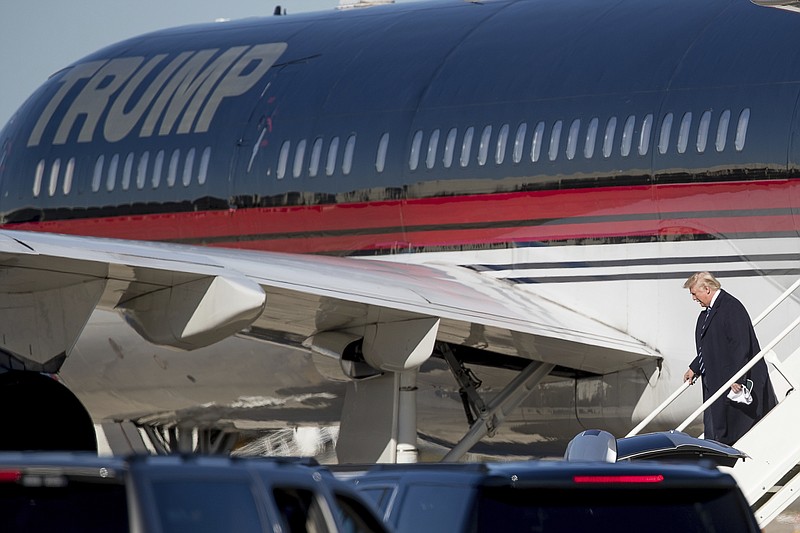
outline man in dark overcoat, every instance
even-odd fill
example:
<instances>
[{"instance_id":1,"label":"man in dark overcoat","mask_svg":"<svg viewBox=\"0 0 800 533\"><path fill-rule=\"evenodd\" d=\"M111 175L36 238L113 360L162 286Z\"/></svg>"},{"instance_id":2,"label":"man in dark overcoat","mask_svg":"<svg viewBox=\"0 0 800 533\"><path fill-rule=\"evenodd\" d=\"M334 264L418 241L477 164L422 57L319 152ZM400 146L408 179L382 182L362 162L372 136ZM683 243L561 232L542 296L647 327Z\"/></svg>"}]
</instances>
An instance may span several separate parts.
<instances>
[{"instance_id":1,"label":"man in dark overcoat","mask_svg":"<svg viewBox=\"0 0 800 533\"><path fill-rule=\"evenodd\" d=\"M721 289L719 281L709 272L698 272L687 279L683 287L689 289L693 299L704 308L697 320L695 335L697 354L684 376L685 381L701 376L704 401L713 394L752 358L761 351L750 317L742 303L732 295ZM757 364L731 386L731 391L739 393L748 380L752 380L752 404L732 401L725 393L704 412L704 438L732 445L761 419L777 402L765 362L762 358Z\"/></svg>"}]
</instances>

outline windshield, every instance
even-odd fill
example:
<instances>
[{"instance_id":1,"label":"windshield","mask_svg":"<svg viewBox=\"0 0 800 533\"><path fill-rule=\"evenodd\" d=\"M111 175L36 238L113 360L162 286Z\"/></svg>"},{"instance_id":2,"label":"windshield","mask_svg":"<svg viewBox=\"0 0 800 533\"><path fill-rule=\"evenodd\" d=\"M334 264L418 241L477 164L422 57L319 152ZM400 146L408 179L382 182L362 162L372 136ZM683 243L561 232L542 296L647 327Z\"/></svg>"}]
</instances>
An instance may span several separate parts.
<instances>
[{"instance_id":1,"label":"windshield","mask_svg":"<svg viewBox=\"0 0 800 533\"><path fill-rule=\"evenodd\" d=\"M45 483L41 486L31 487L16 483L0 484L0 532L22 532L47 531L93 533L127 533L129 529L125 487L121 484L84 482L59 478L59 486L49 486Z\"/></svg>"},{"instance_id":2,"label":"windshield","mask_svg":"<svg viewBox=\"0 0 800 533\"><path fill-rule=\"evenodd\" d=\"M752 516L747 514L743 498L738 492L723 488L685 488L644 490L640 487L622 489L603 486L596 489L533 489L489 488L482 491L477 510L476 532L495 532L535 531L544 533L586 531L646 531L654 533L724 532L728 533L758 531Z\"/></svg>"}]
</instances>

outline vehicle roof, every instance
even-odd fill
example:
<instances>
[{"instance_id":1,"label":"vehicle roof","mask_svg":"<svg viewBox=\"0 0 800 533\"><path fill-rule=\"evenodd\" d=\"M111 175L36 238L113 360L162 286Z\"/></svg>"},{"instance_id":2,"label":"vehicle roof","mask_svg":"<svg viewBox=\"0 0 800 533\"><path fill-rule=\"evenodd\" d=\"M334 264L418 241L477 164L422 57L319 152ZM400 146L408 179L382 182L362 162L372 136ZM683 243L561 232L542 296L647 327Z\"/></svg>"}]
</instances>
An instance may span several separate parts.
<instances>
[{"instance_id":1,"label":"vehicle roof","mask_svg":"<svg viewBox=\"0 0 800 533\"><path fill-rule=\"evenodd\" d=\"M668 431L636 435L629 437L616 439L617 451L617 460L634 459L641 457L654 457L658 454L687 455L695 455L708 457L727 458L731 460L729 466L733 466L737 460L747 458L747 454L730 446L715 441L692 437L684 433L675 431Z\"/></svg>"},{"instance_id":2,"label":"vehicle roof","mask_svg":"<svg viewBox=\"0 0 800 533\"><path fill-rule=\"evenodd\" d=\"M1 451L0 456L0 464L43 464L48 463L59 464L63 463L78 464L123 464L139 461L166 464L184 464L193 463L213 465L218 464L226 464L234 466L238 464L246 465L251 464L269 464L277 466L286 465L295 465L311 467L320 467L319 463L313 458L301 457L278 457L209 455L199 454L180 454L158 455L139 454L107 456L103 455L98 455L92 452L72 451Z\"/></svg>"},{"instance_id":3,"label":"vehicle roof","mask_svg":"<svg viewBox=\"0 0 800 533\"><path fill-rule=\"evenodd\" d=\"M474 486L511 487L522 488L567 486L574 487L576 483L581 483L588 487L603 484L610 486L619 484L649 486L677 486L735 487L735 480L729 475L718 470L711 465L670 463L651 461L642 461L627 463L575 462L540 460L496 463L461 464L376 465L356 479L356 483L399 481L403 483L448 482L467 483Z\"/></svg>"},{"instance_id":4,"label":"vehicle roof","mask_svg":"<svg viewBox=\"0 0 800 533\"><path fill-rule=\"evenodd\" d=\"M121 457L101 456L87 452L1 452L0 457L0 469L18 468L23 469L44 469L66 471L79 471L84 475L95 475L108 478L121 477L128 467L125 458Z\"/></svg>"},{"instance_id":5,"label":"vehicle roof","mask_svg":"<svg viewBox=\"0 0 800 533\"><path fill-rule=\"evenodd\" d=\"M57 469L68 472L79 472L83 475L90 475L94 472L101 477L118 477L129 471L133 465L158 469L181 468L224 468L230 471L238 469L263 471L268 470L274 473L288 474L302 472L318 472L325 475L330 475L328 471L314 460L308 458L236 457L194 454L174 455L162 455L99 456L89 452L0 452L0 468L41 469Z\"/></svg>"}]
</instances>

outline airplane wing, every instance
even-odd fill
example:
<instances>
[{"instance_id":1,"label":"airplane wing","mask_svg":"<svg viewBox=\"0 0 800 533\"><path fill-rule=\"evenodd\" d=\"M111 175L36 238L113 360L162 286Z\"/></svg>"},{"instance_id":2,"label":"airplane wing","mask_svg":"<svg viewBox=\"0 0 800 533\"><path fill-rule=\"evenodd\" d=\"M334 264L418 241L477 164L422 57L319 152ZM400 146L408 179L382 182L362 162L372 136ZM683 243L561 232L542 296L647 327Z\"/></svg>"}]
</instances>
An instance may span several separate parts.
<instances>
[{"instance_id":1,"label":"airplane wing","mask_svg":"<svg viewBox=\"0 0 800 533\"><path fill-rule=\"evenodd\" d=\"M751 0L754 4L766 7L772 7L796 12L800 12L800 1L792 0Z\"/></svg>"},{"instance_id":2,"label":"airplane wing","mask_svg":"<svg viewBox=\"0 0 800 533\"><path fill-rule=\"evenodd\" d=\"M470 269L449 265L414 265L387 261L264 252L0 230L0 290L4 295L0 310L1 348L30 363L28 368L48 371L63 361L95 308L119 311L146 340L187 350L205 346L236 333L274 342L309 345L309 340L323 333L342 332L355 337L374 326L438 318L437 340L601 374L640 365L659 356L656 352L631 336L556 302L519 291L503 280L486 279Z\"/></svg>"}]
</instances>

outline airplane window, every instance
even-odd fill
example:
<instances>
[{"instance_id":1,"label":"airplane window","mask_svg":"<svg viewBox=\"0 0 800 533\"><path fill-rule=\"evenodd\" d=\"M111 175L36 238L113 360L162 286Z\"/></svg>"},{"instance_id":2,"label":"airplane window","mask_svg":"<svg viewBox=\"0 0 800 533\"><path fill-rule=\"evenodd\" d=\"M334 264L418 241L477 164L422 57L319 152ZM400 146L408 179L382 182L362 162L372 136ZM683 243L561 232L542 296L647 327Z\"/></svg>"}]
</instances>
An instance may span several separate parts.
<instances>
[{"instance_id":1,"label":"airplane window","mask_svg":"<svg viewBox=\"0 0 800 533\"><path fill-rule=\"evenodd\" d=\"M342 169L344 175L348 175L351 171L353 161L356 138L355 134L351 134L348 138L346 142L343 158Z\"/></svg>"},{"instance_id":2,"label":"airplane window","mask_svg":"<svg viewBox=\"0 0 800 533\"><path fill-rule=\"evenodd\" d=\"M106 188L109 192L114 190L115 186L117 170L118 170L119 158L119 154L114 154L111 159L108 170L107 174L106 183Z\"/></svg>"},{"instance_id":3,"label":"airplane window","mask_svg":"<svg viewBox=\"0 0 800 533\"><path fill-rule=\"evenodd\" d=\"M617 121L616 117L612 115L609 119L606 125L604 136L603 147L603 155L606 159L612 154Z\"/></svg>"},{"instance_id":4,"label":"airplane window","mask_svg":"<svg viewBox=\"0 0 800 533\"><path fill-rule=\"evenodd\" d=\"M599 118L595 117L590 121L588 128L585 140L584 153L584 157L588 159L592 158L594 153L599 122Z\"/></svg>"},{"instance_id":5,"label":"airplane window","mask_svg":"<svg viewBox=\"0 0 800 533\"><path fill-rule=\"evenodd\" d=\"M560 141L560 137L563 124L563 120L558 120L554 125L551 134L550 144L548 152L548 156L550 161L554 161L557 157Z\"/></svg>"},{"instance_id":6,"label":"airplane window","mask_svg":"<svg viewBox=\"0 0 800 533\"><path fill-rule=\"evenodd\" d=\"M382 134L379 142L378 149L376 157L376 169L378 173L383 172L385 165L386 158L388 147L389 135L388 131Z\"/></svg>"},{"instance_id":7,"label":"airplane window","mask_svg":"<svg viewBox=\"0 0 800 533\"><path fill-rule=\"evenodd\" d=\"M737 126L735 141L735 149L738 151L742 151L745 143L747 130L749 122L750 114L750 108L745 108L740 114Z\"/></svg>"},{"instance_id":8,"label":"airplane window","mask_svg":"<svg viewBox=\"0 0 800 533\"><path fill-rule=\"evenodd\" d=\"M33 185L32 192L34 197L39 197L42 187L42 183L44 178L45 166L45 162L42 158L37 164L35 172Z\"/></svg>"},{"instance_id":9,"label":"airplane window","mask_svg":"<svg viewBox=\"0 0 800 533\"><path fill-rule=\"evenodd\" d=\"M635 115L630 115L626 120L624 127L622 136L621 155L624 157L629 156L632 144L633 133L635 122Z\"/></svg>"},{"instance_id":10,"label":"airplane window","mask_svg":"<svg viewBox=\"0 0 800 533\"><path fill-rule=\"evenodd\" d=\"M104 155L100 155L97 160L95 164L94 172L91 186L92 192L98 192L102 178L102 173L104 165Z\"/></svg>"},{"instance_id":11,"label":"airplane window","mask_svg":"<svg viewBox=\"0 0 800 533\"><path fill-rule=\"evenodd\" d=\"M443 163L445 168L450 168L452 164L454 156L456 137L457 139L457 128L451 128L448 133L445 146L443 157Z\"/></svg>"},{"instance_id":12,"label":"airplane window","mask_svg":"<svg viewBox=\"0 0 800 533\"><path fill-rule=\"evenodd\" d=\"M422 130L417 130L414 135L412 142L411 150L409 160L409 168L413 171L417 169L419 162L420 151L423 134Z\"/></svg>"},{"instance_id":13,"label":"airplane window","mask_svg":"<svg viewBox=\"0 0 800 533\"><path fill-rule=\"evenodd\" d=\"M306 144L306 139L301 139L303 140L299 141L296 149L292 173L294 178L298 178L302 174L304 159Z\"/></svg>"},{"instance_id":14,"label":"airplane window","mask_svg":"<svg viewBox=\"0 0 800 533\"><path fill-rule=\"evenodd\" d=\"M509 130L509 124L504 124L499 132L498 137L496 148L495 160L498 165L503 163L505 157L505 153L506 149Z\"/></svg>"},{"instance_id":15,"label":"airplane window","mask_svg":"<svg viewBox=\"0 0 800 533\"><path fill-rule=\"evenodd\" d=\"M121 183L123 190L128 190L130 185L131 177L133 169L133 163L134 155L132 152L127 155L123 168L123 174Z\"/></svg>"},{"instance_id":16,"label":"airplane window","mask_svg":"<svg viewBox=\"0 0 800 533\"><path fill-rule=\"evenodd\" d=\"M438 147L438 143L439 139L440 131L439 129L435 129L432 133L429 141L427 154L426 159L426 167L431 170L435 164L436 154Z\"/></svg>"},{"instance_id":17,"label":"airplane window","mask_svg":"<svg viewBox=\"0 0 800 533\"><path fill-rule=\"evenodd\" d=\"M105 166L105 155L100 155L97 160L95 164L94 173L92 183L92 192L98 192L104 180L105 172L104 174Z\"/></svg>"},{"instance_id":18,"label":"airplane window","mask_svg":"<svg viewBox=\"0 0 800 533\"><path fill-rule=\"evenodd\" d=\"M699 126L698 130L697 143L697 151L700 153L704 153L707 145L708 135L710 126L711 112L706 110L701 117Z\"/></svg>"},{"instance_id":19,"label":"airplane window","mask_svg":"<svg viewBox=\"0 0 800 533\"><path fill-rule=\"evenodd\" d=\"M520 163L523 155L526 133L527 128L527 124L524 122L519 125L516 133L514 146L513 153L513 163Z\"/></svg>"},{"instance_id":20,"label":"airplane window","mask_svg":"<svg viewBox=\"0 0 800 533\"><path fill-rule=\"evenodd\" d=\"M658 149L660 154L664 154L668 151L669 141L673 119L673 113L669 112L665 116L662 122L660 134L659 139Z\"/></svg>"},{"instance_id":21,"label":"airplane window","mask_svg":"<svg viewBox=\"0 0 800 533\"><path fill-rule=\"evenodd\" d=\"M44 170L45 165L44 160L40 160L36 167L35 176L32 192L34 197L38 197L41 191L41 187L43 178Z\"/></svg>"},{"instance_id":22,"label":"airplane window","mask_svg":"<svg viewBox=\"0 0 800 533\"><path fill-rule=\"evenodd\" d=\"M568 135L566 153L568 160L574 159L577 150L577 146L578 138L580 127L580 119L576 119L571 123Z\"/></svg>"},{"instance_id":23,"label":"airplane window","mask_svg":"<svg viewBox=\"0 0 800 533\"><path fill-rule=\"evenodd\" d=\"M332 138L329 148L326 161L326 175L330 176L334 173L338 156L339 136Z\"/></svg>"},{"instance_id":24,"label":"airplane window","mask_svg":"<svg viewBox=\"0 0 800 533\"><path fill-rule=\"evenodd\" d=\"M61 166L60 158L57 158L53 163L50 172L50 176L48 188L48 195L52 197L54 195L57 188L58 175L60 171L60 164Z\"/></svg>"},{"instance_id":25,"label":"airplane window","mask_svg":"<svg viewBox=\"0 0 800 533\"><path fill-rule=\"evenodd\" d=\"M289 153L290 149L290 141L287 140L283 142L279 153L279 157L277 171L277 179L283 179L285 175L287 166Z\"/></svg>"},{"instance_id":26,"label":"airplane window","mask_svg":"<svg viewBox=\"0 0 800 533\"><path fill-rule=\"evenodd\" d=\"M715 144L717 152L721 152L725 149L727 133L730 120L730 110L725 110L722 114L719 121L716 138Z\"/></svg>"},{"instance_id":27,"label":"airplane window","mask_svg":"<svg viewBox=\"0 0 800 533\"><path fill-rule=\"evenodd\" d=\"M483 130L481 136L479 144L478 161L479 165L482 166L486 163L488 156L489 143L491 138L492 126L487 124Z\"/></svg>"},{"instance_id":28,"label":"airplane window","mask_svg":"<svg viewBox=\"0 0 800 533\"><path fill-rule=\"evenodd\" d=\"M639 147L638 151L639 155L646 155L649 149L650 136L652 128L653 120L653 114L647 114L643 120L642 129L640 134Z\"/></svg>"},{"instance_id":29,"label":"airplane window","mask_svg":"<svg viewBox=\"0 0 800 533\"><path fill-rule=\"evenodd\" d=\"M535 163L539 160L540 155L543 136L545 126L543 121L540 121L535 128L532 142L531 153L531 161Z\"/></svg>"},{"instance_id":30,"label":"airplane window","mask_svg":"<svg viewBox=\"0 0 800 533\"><path fill-rule=\"evenodd\" d=\"M155 159L153 172L152 183L152 188L157 188L160 184L165 154L164 150L159 150L157 154Z\"/></svg>"},{"instance_id":31,"label":"airplane window","mask_svg":"<svg viewBox=\"0 0 800 533\"><path fill-rule=\"evenodd\" d=\"M70 193L73 179L74 175L74 170L76 162L74 156L68 160L66 167L63 186L62 190L64 195L68 195Z\"/></svg>"},{"instance_id":32,"label":"airplane window","mask_svg":"<svg viewBox=\"0 0 800 533\"><path fill-rule=\"evenodd\" d=\"M678 152L682 154L686 151L688 144L692 118L692 112L686 112L681 119L681 123L678 137L677 146Z\"/></svg>"},{"instance_id":33,"label":"airplane window","mask_svg":"<svg viewBox=\"0 0 800 533\"><path fill-rule=\"evenodd\" d=\"M200 166L198 174L198 184L202 186L206 182L210 160L211 149L210 146L205 147L201 156Z\"/></svg>"},{"instance_id":34,"label":"airplane window","mask_svg":"<svg viewBox=\"0 0 800 533\"><path fill-rule=\"evenodd\" d=\"M460 165L465 168L469 163L473 138L474 134L474 127L469 126L466 131L462 143L462 147L460 159Z\"/></svg>"},{"instance_id":35,"label":"airplane window","mask_svg":"<svg viewBox=\"0 0 800 533\"><path fill-rule=\"evenodd\" d=\"M180 149L175 149L172 153L168 169L167 178L167 187L173 187L176 181L177 177L178 168L180 155Z\"/></svg>"},{"instance_id":36,"label":"airplane window","mask_svg":"<svg viewBox=\"0 0 800 533\"><path fill-rule=\"evenodd\" d=\"M309 177L316 177L318 173L323 143L323 139L317 136L312 147L312 151L309 164Z\"/></svg>"},{"instance_id":37,"label":"airplane window","mask_svg":"<svg viewBox=\"0 0 800 533\"><path fill-rule=\"evenodd\" d=\"M139 161L137 168L136 181L136 185L139 190L143 189L146 181L146 176L149 159L149 151L145 151Z\"/></svg>"},{"instance_id":38,"label":"airplane window","mask_svg":"<svg viewBox=\"0 0 800 533\"><path fill-rule=\"evenodd\" d=\"M195 148L191 148L187 154L184 164L184 167L182 177L182 183L184 187L190 186L195 154Z\"/></svg>"}]
</instances>

